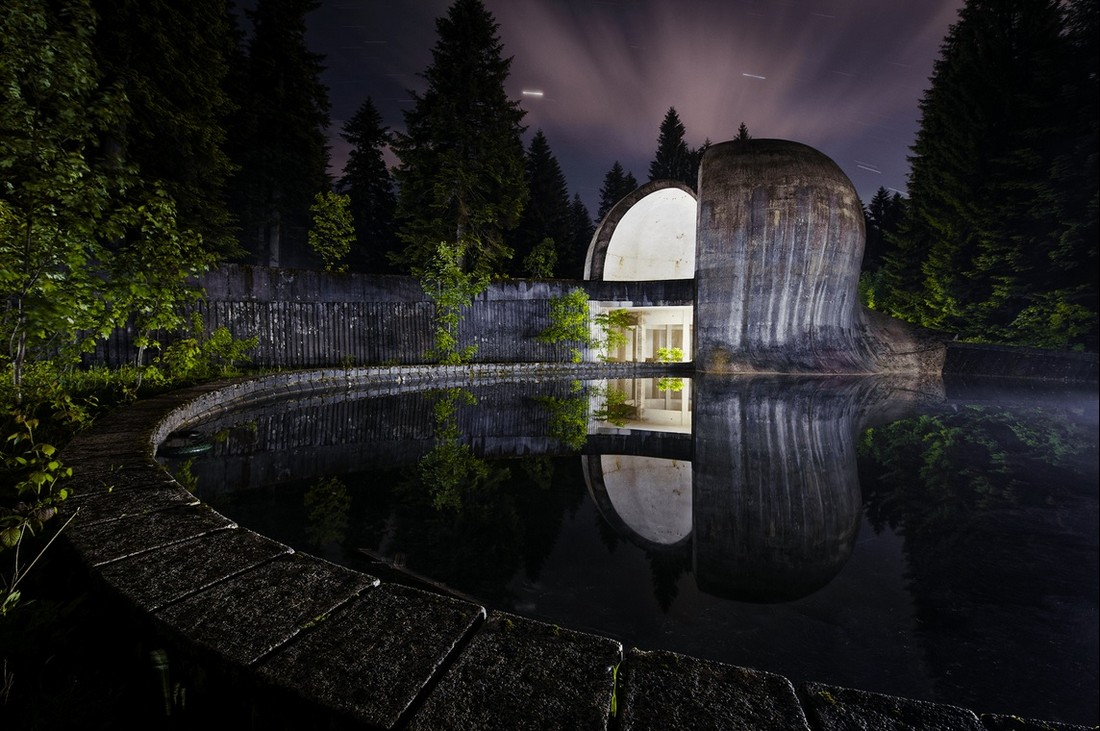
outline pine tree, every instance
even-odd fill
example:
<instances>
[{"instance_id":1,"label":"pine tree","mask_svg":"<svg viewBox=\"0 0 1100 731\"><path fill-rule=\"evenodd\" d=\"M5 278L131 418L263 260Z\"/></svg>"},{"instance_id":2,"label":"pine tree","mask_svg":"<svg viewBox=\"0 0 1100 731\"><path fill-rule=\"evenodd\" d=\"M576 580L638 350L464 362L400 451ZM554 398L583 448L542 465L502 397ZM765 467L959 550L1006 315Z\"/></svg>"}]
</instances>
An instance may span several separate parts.
<instances>
[{"instance_id":1,"label":"pine tree","mask_svg":"<svg viewBox=\"0 0 1100 731\"><path fill-rule=\"evenodd\" d=\"M694 188L696 181L693 177L693 156L684 139L685 129L675 109L670 106L660 126L655 156L649 167L649 181L668 179L682 182Z\"/></svg>"},{"instance_id":2,"label":"pine tree","mask_svg":"<svg viewBox=\"0 0 1100 731\"><path fill-rule=\"evenodd\" d=\"M915 269L922 273L916 290L883 292L885 305L895 313L966 338L1035 345L1068 345L1095 331L1095 248L1076 245L1065 236L1072 224L1063 219L1067 196L1077 196L1057 174L1058 162L1070 159L1065 148L1080 100L1070 97L1064 79L1082 78L1074 64L1059 2L1054 0L968 0L950 31L934 68L931 86L921 101L921 126L912 149L908 215L898 235L906 240L890 252L884 274L894 287L909 287ZM1087 172L1073 175L1074 180L1087 179ZM1085 114L1095 120L1095 108Z\"/></svg>"},{"instance_id":3,"label":"pine tree","mask_svg":"<svg viewBox=\"0 0 1100 731\"><path fill-rule=\"evenodd\" d=\"M399 236L405 247L399 263L410 270L421 268L432 260L441 242L456 247L461 269L482 274L500 273L512 253L503 236L517 224L527 197L522 138L524 112L517 101L508 98L504 88L512 60L503 57L495 20L480 0L456 0L445 17L436 20L438 39L433 51L433 62L423 74L428 86L422 95L414 92L414 108L405 114L406 133L396 135L395 150L401 162L395 172L399 190L398 203Z\"/></svg>"},{"instance_id":4,"label":"pine tree","mask_svg":"<svg viewBox=\"0 0 1100 731\"><path fill-rule=\"evenodd\" d=\"M594 232L594 225L588 210L578 194L574 194L570 207L569 243L564 252L564 259L558 262L558 275L563 278L582 279L586 257Z\"/></svg>"},{"instance_id":5,"label":"pine tree","mask_svg":"<svg viewBox=\"0 0 1100 731\"><path fill-rule=\"evenodd\" d=\"M905 210L905 201L897 191L892 194L884 187L880 187L875 194L865 210L866 240L862 266L863 272L874 272L879 269L890 238L896 236Z\"/></svg>"},{"instance_id":6,"label":"pine tree","mask_svg":"<svg viewBox=\"0 0 1100 731\"><path fill-rule=\"evenodd\" d=\"M600 192L600 207L596 217L601 222L612 207L639 187L637 181L632 173L626 172L619 161L615 161L612 167L605 176Z\"/></svg>"},{"instance_id":7,"label":"pine tree","mask_svg":"<svg viewBox=\"0 0 1100 731\"><path fill-rule=\"evenodd\" d=\"M744 122L741 122L738 128L737 134L734 140L743 141L751 139L751 136L748 131L747 127Z\"/></svg>"},{"instance_id":8,"label":"pine tree","mask_svg":"<svg viewBox=\"0 0 1100 731\"><path fill-rule=\"evenodd\" d=\"M234 169L225 151L227 121L233 105L223 86L229 71L229 54L234 24L226 0L191 0L185 4L158 0L93 0L98 19L95 41L99 67L107 84L117 85L126 95L128 113L125 122L110 133L110 142L119 158L125 160L147 184L159 186L174 202L179 225L200 235L207 250L222 256L238 254L237 234L227 204L227 181Z\"/></svg>"},{"instance_id":9,"label":"pine tree","mask_svg":"<svg viewBox=\"0 0 1100 731\"><path fill-rule=\"evenodd\" d=\"M570 242L570 201L565 178L542 130L537 130L531 141L526 156L526 177L529 196L513 238L516 260L512 268L515 273L530 276L531 272L523 270L522 263L533 249L547 239L553 240L555 252L555 262L561 262L565 259Z\"/></svg>"},{"instance_id":10,"label":"pine tree","mask_svg":"<svg viewBox=\"0 0 1100 731\"><path fill-rule=\"evenodd\" d=\"M374 273L386 273L394 270L389 256L397 251L397 240L393 230L396 202L392 178L384 160L384 149L390 142L390 135L372 101L369 97L342 127L341 137L352 145L339 186L350 199L349 207L354 223L356 242L350 258L350 266L353 270Z\"/></svg>"},{"instance_id":11,"label":"pine tree","mask_svg":"<svg viewBox=\"0 0 1100 731\"><path fill-rule=\"evenodd\" d=\"M254 10L245 11L254 28L248 45L247 72L244 82L238 87L240 111L235 115L229 143L233 158L240 168L231 183L233 205L241 226L243 243L254 261L272 266L309 262L306 237L310 221L309 209L317 193L331 188L327 172L329 153L326 134L330 107L327 88L321 83L322 57L309 50L305 40L307 14L319 6L319 0L258 0Z\"/></svg>"}]
</instances>

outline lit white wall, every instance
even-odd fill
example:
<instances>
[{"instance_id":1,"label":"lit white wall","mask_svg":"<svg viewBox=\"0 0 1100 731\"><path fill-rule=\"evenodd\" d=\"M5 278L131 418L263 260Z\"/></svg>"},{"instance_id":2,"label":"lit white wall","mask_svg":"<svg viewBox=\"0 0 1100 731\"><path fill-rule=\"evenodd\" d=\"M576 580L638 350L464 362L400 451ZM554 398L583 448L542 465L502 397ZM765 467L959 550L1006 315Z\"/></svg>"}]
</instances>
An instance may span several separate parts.
<instances>
[{"instance_id":1,"label":"lit white wall","mask_svg":"<svg viewBox=\"0 0 1100 731\"><path fill-rule=\"evenodd\" d=\"M628 281L674 279L689 279L695 276L695 259L697 203L692 194L677 188L667 188L650 193L636 203L625 213L616 226L607 250L603 276L605 280Z\"/></svg>"}]
</instances>

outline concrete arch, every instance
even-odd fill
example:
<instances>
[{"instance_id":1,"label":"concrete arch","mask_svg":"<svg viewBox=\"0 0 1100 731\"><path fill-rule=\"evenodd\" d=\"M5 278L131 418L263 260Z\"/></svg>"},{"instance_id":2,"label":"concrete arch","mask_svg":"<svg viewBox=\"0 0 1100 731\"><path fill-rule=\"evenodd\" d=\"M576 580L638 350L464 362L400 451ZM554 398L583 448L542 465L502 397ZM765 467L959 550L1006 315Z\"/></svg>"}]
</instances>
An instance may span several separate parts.
<instances>
[{"instance_id":1,"label":"concrete arch","mask_svg":"<svg viewBox=\"0 0 1100 731\"><path fill-rule=\"evenodd\" d=\"M697 218L696 194L689 187L677 181L659 180L644 184L614 205L597 227L587 253L584 274L585 280L610 281L689 279L694 277Z\"/></svg>"}]
</instances>

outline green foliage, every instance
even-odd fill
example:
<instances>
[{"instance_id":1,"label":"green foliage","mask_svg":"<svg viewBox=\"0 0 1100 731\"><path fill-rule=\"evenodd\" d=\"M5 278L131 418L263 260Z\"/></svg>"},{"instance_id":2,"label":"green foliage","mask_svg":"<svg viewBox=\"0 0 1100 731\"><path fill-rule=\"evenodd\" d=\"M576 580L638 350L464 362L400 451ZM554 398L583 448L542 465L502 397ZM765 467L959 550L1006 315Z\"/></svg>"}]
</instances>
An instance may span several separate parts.
<instances>
[{"instance_id":1,"label":"green foliage","mask_svg":"<svg viewBox=\"0 0 1100 731\"><path fill-rule=\"evenodd\" d=\"M471 405L477 401L467 390L455 388L440 392L433 407L434 423L434 447L418 461L418 471L421 481L429 490L434 508L440 511L456 511L462 508L464 492L470 491L489 477L490 472L487 464L472 453L468 444L463 443L457 419L459 405Z\"/></svg>"},{"instance_id":2,"label":"green foliage","mask_svg":"<svg viewBox=\"0 0 1100 731\"><path fill-rule=\"evenodd\" d=\"M355 232L352 217L349 209L350 201L349 196L329 191L316 194L310 210L312 226L308 234L308 245L322 259L325 270L330 272L343 273L348 270L346 260L355 241Z\"/></svg>"},{"instance_id":3,"label":"green foliage","mask_svg":"<svg viewBox=\"0 0 1100 731\"><path fill-rule=\"evenodd\" d=\"M637 416L637 407L628 403L628 394L624 391L612 388L608 388L602 393L603 403L601 407L595 410L593 415L596 420L608 422L618 427L623 427L628 420Z\"/></svg>"},{"instance_id":4,"label":"green foliage","mask_svg":"<svg viewBox=\"0 0 1100 731\"><path fill-rule=\"evenodd\" d=\"M678 347L663 347L657 349L657 361L663 363L675 363L682 362L684 357L683 350Z\"/></svg>"},{"instance_id":5,"label":"green foliage","mask_svg":"<svg viewBox=\"0 0 1100 731\"><path fill-rule=\"evenodd\" d=\"M7 303L0 315L18 393L24 365L36 350L56 350L73 357L88 345L90 338L110 328L102 273L111 256L103 241L121 232L114 201L124 192L128 176L116 166L92 166L99 136L123 122L125 103L116 90L101 87L92 44L96 21L88 2L74 1L61 13L50 3L33 0L17 0L0 15L0 149L0 299Z\"/></svg>"},{"instance_id":6,"label":"green foliage","mask_svg":"<svg viewBox=\"0 0 1100 731\"><path fill-rule=\"evenodd\" d=\"M603 350L602 360L611 360L613 352L627 344L628 340L626 334L627 329L637 324L637 319L635 315L624 309L615 309L596 315L594 319L601 333L596 345Z\"/></svg>"},{"instance_id":7,"label":"green foliage","mask_svg":"<svg viewBox=\"0 0 1100 731\"><path fill-rule=\"evenodd\" d=\"M203 247L201 236L193 231L178 229L175 202L162 190L157 189L136 207L132 230L131 244L117 252L111 268L114 296L112 303L116 315L115 326L131 324L136 332L134 342L137 347L136 365L141 368L147 348L159 349L161 345L154 333L179 331L186 323L184 308L201 298L201 290L192 284L192 278L209 268L215 259Z\"/></svg>"},{"instance_id":8,"label":"green foliage","mask_svg":"<svg viewBox=\"0 0 1100 731\"><path fill-rule=\"evenodd\" d=\"M662 377L657 380L656 388L660 392L668 392L666 391L678 392L682 391L684 387L684 381L682 378L670 377Z\"/></svg>"},{"instance_id":9,"label":"green foliage","mask_svg":"<svg viewBox=\"0 0 1100 731\"><path fill-rule=\"evenodd\" d=\"M549 300L550 325L536 337L541 342L550 343L573 342L586 346L593 345L589 327L589 314L588 295L583 289L574 288L564 295L553 297ZM579 348L573 347L570 351L572 362L581 362L583 354Z\"/></svg>"},{"instance_id":10,"label":"green foliage","mask_svg":"<svg viewBox=\"0 0 1100 731\"><path fill-rule=\"evenodd\" d=\"M552 396L540 397L536 400L547 410L549 416L548 437L559 440L573 450L580 450L587 443L589 414L589 399L580 381L572 381L571 388L573 395L565 397Z\"/></svg>"},{"instance_id":11,"label":"green foliage","mask_svg":"<svg viewBox=\"0 0 1100 731\"><path fill-rule=\"evenodd\" d=\"M522 265L523 273L532 278L549 278L553 276L557 258L557 254L554 239L550 238L544 238L529 251L523 258Z\"/></svg>"},{"instance_id":12,"label":"green foliage","mask_svg":"<svg viewBox=\"0 0 1100 731\"><path fill-rule=\"evenodd\" d=\"M884 225L881 277L874 283L874 305L890 314L973 341L1097 348L1097 126L1097 88L1095 77L1096 12L1078 15L1049 0L968 0L945 40L928 89L921 102L921 125L913 150L908 204L893 236Z\"/></svg>"},{"instance_id":13,"label":"green foliage","mask_svg":"<svg viewBox=\"0 0 1100 731\"><path fill-rule=\"evenodd\" d=\"M95 43L100 68L106 78L114 80L127 100L127 122L110 130L110 141L144 182L174 201L179 228L194 232L205 254L218 258L240 254L237 236L227 205L227 182L234 169L225 150L226 126L234 105L225 88L234 44L232 10L224 0L189 0L185 3L168 0L92 0L97 16Z\"/></svg>"},{"instance_id":14,"label":"green foliage","mask_svg":"<svg viewBox=\"0 0 1100 731\"><path fill-rule=\"evenodd\" d=\"M471 361L478 349L473 345L459 349L459 326L462 320L462 310L471 304L474 298L488 286L488 276L467 273L462 265L464 251L462 247L442 241L437 245L434 255L424 268L413 271L424 291L431 299L435 307L435 341L433 350L428 354L429 359L448 365L457 365Z\"/></svg>"},{"instance_id":15,"label":"green foliage","mask_svg":"<svg viewBox=\"0 0 1100 731\"><path fill-rule=\"evenodd\" d=\"M306 252L310 209L317 191L331 188L327 172L329 161L327 130L330 124L330 104L327 88L322 81L323 57L311 51L306 39L306 16L320 5L316 0L260 0L245 12L253 27L246 55L234 64L237 76L231 79L238 110L229 129L227 148L238 169L230 183L231 206L239 221L243 243L256 262L276 266L299 251Z\"/></svg>"},{"instance_id":16,"label":"green foliage","mask_svg":"<svg viewBox=\"0 0 1100 731\"><path fill-rule=\"evenodd\" d=\"M5 615L17 605L22 597L17 585L35 563L23 567L20 562L19 550L26 536L40 534L48 521L55 517L58 505L69 496L69 489L63 485L72 475L72 469L64 465L57 455L57 449L54 445L38 441L35 434L39 421L17 413L13 418L19 430L7 436L3 453L0 489L0 552L14 548L14 558L10 575L3 576L3 583L0 587L0 616Z\"/></svg>"},{"instance_id":17,"label":"green foliage","mask_svg":"<svg viewBox=\"0 0 1100 731\"><path fill-rule=\"evenodd\" d=\"M414 92L414 106L405 116L406 133L396 135L394 149L401 162L397 169L399 237L406 245L397 262L411 270L424 269L435 256L437 242L446 241L462 250L463 269L483 277L500 272L513 251L504 241L504 233L516 226L528 195L524 172L524 151L521 138L524 110L504 90L512 59L503 57L495 20L480 0L456 0L446 16L437 20L438 40L433 50L433 62L422 75L428 86L422 94Z\"/></svg>"},{"instance_id":18,"label":"green foliage","mask_svg":"<svg viewBox=\"0 0 1100 731\"><path fill-rule=\"evenodd\" d=\"M207 336L201 314L195 311L192 315L191 332L167 346L147 370L147 378L154 384L178 384L198 381L218 377L226 377L238 374L241 367L249 362L248 353L258 344L258 338L235 339L227 327L221 326Z\"/></svg>"}]
</instances>

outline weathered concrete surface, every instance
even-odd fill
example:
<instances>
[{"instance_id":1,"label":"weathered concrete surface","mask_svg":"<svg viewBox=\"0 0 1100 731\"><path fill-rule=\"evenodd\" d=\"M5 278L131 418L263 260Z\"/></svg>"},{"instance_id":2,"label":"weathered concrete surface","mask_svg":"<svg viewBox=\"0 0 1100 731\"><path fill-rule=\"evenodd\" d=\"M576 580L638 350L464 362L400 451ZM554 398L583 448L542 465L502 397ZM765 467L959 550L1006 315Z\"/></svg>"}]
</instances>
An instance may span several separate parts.
<instances>
[{"instance_id":1,"label":"weathered concrete surface","mask_svg":"<svg viewBox=\"0 0 1100 731\"><path fill-rule=\"evenodd\" d=\"M299 641L273 655L258 667L259 676L273 685L320 702L359 723L380 728L394 728L460 642L485 616L485 610L478 605L387 583L368 591L306 632Z\"/></svg>"},{"instance_id":2,"label":"weathered concrete surface","mask_svg":"<svg viewBox=\"0 0 1100 731\"><path fill-rule=\"evenodd\" d=\"M937 704L817 683L807 683L799 688L807 713L816 730L824 731L984 731L982 723L972 711L948 705Z\"/></svg>"},{"instance_id":3,"label":"weathered concrete surface","mask_svg":"<svg viewBox=\"0 0 1100 731\"><path fill-rule=\"evenodd\" d=\"M338 607L369 587L377 585L378 579L302 554L292 554L263 564L155 612L154 616L176 635L187 637L189 641L218 656L236 664L250 665L284 644L305 628L321 620Z\"/></svg>"},{"instance_id":4,"label":"weathered concrete surface","mask_svg":"<svg viewBox=\"0 0 1100 731\"><path fill-rule=\"evenodd\" d=\"M786 678L773 674L694 658L666 651L647 652L631 648L620 673L620 731L638 731L654 729L692 729L696 731L723 731L729 729L767 729L771 731L810 731L793 685Z\"/></svg>"},{"instance_id":5,"label":"weathered concrete surface","mask_svg":"<svg viewBox=\"0 0 1100 731\"><path fill-rule=\"evenodd\" d=\"M291 553L289 547L244 529L227 529L99 566L100 576L136 606L154 612L171 603L208 588L234 575L251 569L280 555Z\"/></svg>"},{"instance_id":6,"label":"weathered concrete surface","mask_svg":"<svg viewBox=\"0 0 1100 731\"><path fill-rule=\"evenodd\" d=\"M495 612L446 674L410 723L410 731L434 731L438 729L559 729L563 731L607 728L614 689L614 669L622 661L622 646L614 640L565 629L513 615Z\"/></svg>"},{"instance_id":7,"label":"weathered concrete surface","mask_svg":"<svg viewBox=\"0 0 1100 731\"><path fill-rule=\"evenodd\" d=\"M1045 381L1086 382L1096 383L1098 379L1098 357L1096 353L1083 353L1052 351L1013 347L957 343L953 342L948 345L943 371L945 376L958 374L1007 379L1035 379Z\"/></svg>"},{"instance_id":8,"label":"weathered concrete surface","mask_svg":"<svg viewBox=\"0 0 1100 731\"><path fill-rule=\"evenodd\" d=\"M858 281L865 237L862 205L851 182L831 159L806 145L783 140L755 139L714 144L704 153L699 176L695 319L695 369L708 372L779 372L864 373L888 371L938 371L943 358L943 346L901 324L864 311L858 300Z\"/></svg>"}]
</instances>

